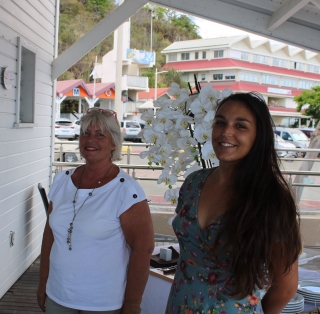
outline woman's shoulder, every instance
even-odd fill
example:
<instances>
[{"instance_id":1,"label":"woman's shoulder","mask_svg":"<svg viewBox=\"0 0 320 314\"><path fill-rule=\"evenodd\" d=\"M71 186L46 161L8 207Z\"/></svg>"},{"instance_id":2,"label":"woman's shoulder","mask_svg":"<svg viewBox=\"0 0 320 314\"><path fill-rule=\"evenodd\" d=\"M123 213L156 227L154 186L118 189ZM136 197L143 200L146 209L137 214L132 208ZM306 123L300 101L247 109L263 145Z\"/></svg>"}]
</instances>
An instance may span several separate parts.
<instances>
[{"instance_id":1,"label":"woman's shoulder","mask_svg":"<svg viewBox=\"0 0 320 314\"><path fill-rule=\"evenodd\" d=\"M214 168L206 168L198 170L197 170L191 173L187 176L185 181L193 181L199 179L199 180L205 178L203 177L207 177L210 174L213 169Z\"/></svg>"},{"instance_id":2,"label":"woman's shoulder","mask_svg":"<svg viewBox=\"0 0 320 314\"><path fill-rule=\"evenodd\" d=\"M138 182L127 173L119 167L119 172L116 178L117 178L122 185L128 189L141 190L142 188Z\"/></svg>"},{"instance_id":3,"label":"woman's shoulder","mask_svg":"<svg viewBox=\"0 0 320 314\"><path fill-rule=\"evenodd\" d=\"M72 168L70 169L64 170L59 172L55 174L53 181L53 185L55 182L59 182L64 179L70 178L73 173L75 172L76 168Z\"/></svg>"}]
</instances>

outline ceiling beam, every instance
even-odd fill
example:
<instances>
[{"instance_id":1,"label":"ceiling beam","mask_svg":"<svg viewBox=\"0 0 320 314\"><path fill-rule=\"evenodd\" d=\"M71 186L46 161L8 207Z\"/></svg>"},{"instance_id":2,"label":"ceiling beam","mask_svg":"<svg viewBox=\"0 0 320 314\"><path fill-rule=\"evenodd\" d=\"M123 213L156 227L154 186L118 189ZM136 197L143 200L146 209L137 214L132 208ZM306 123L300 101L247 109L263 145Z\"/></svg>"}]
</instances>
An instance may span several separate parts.
<instances>
[{"instance_id":1,"label":"ceiling beam","mask_svg":"<svg viewBox=\"0 0 320 314\"><path fill-rule=\"evenodd\" d=\"M103 40L107 37L129 18L143 7L149 0L127 0L102 20L92 29L54 60L52 66L52 80L55 80L79 60L95 47Z\"/></svg>"},{"instance_id":2,"label":"ceiling beam","mask_svg":"<svg viewBox=\"0 0 320 314\"><path fill-rule=\"evenodd\" d=\"M311 0L311 3L315 5L319 10L320 8L320 0Z\"/></svg>"},{"instance_id":3,"label":"ceiling beam","mask_svg":"<svg viewBox=\"0 0 320 314\"><path fill-rule=\"evenodd\" d=\"M282 24L300 10L310 2L310 0L286 0L281 6L278 10L274 12L270 18L267 30L272 31L274 30Z\"/></svg>"},{"instance_id":4,"label":"ceiling beam","mask_svg":"<svg viewBox=\"0 0 320 314\"><path fill-rule=\"evenodd\" d=\"M270 15L266 13L262 13L244 7L240 7L238 1L231 1L235 4L225 2L222 0L197 0L196 2L193 0L152 0L152 3L170 8L182 12L186 14L195 16L249 32L291 45L297 46L311 51L320 52L320 30L315 27L310 27L291 21L286 21L274 31L267 30L268 23L270 19Z\"/></svg>"}]
</instances>

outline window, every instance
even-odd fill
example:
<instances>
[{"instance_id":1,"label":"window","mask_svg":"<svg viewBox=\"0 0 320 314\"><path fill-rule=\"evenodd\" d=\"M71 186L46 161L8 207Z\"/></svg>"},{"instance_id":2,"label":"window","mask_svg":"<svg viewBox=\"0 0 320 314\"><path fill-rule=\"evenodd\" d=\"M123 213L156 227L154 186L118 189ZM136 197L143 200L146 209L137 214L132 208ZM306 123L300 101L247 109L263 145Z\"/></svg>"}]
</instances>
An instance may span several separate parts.
<instances>
[{"instance_id":1,"label":"window","mask_svg":"<svg viewBox=\"0 0 320 314\"><path fill-rule=\"evenodd\" d=\"M299 70L303 71L304 69L304 64L300 62L291 61L290 64L290 68L293 69Z\"/></svg>"},{"instance_id":2,"label":"window","mask_svg":"<svg viewBox=\"0 0 320 314\"><path fill-rule=\"evenodd\" d=\"M227 79L234 80L235 79L235 75L227 75L229 76L225 76L226 81Z\"/></svg>"},{"instance_id":3,"label":"window","mask_svg":"<svg viewBox=\"0 0 320 314\"><path fill-rule=\"evenodd\" d=\"M269 64L269 57L261 55L255 54L253 54L253 62L258 63L265 64Z\"/></svg>"},{"instance_id":4,"label":"window","mask_svg":"<svg viewBox=\"0 0 320 314\"><path fill-rule=\"evenodd\" d=\"M214 51L214 58L223 58L224 56L224 50L218 50Z\"/></svg>"},{"instance_id":5,"label":"window","mask_svg":"<svg viewBox=\"0 0 320 314\"><path fill-rule=\"evenodd\" d=\"M281 85L284 86L292 87L296 87L296 82L292 80L286 79L282 79Z\"/></svg>"},{"instance_id":6,"label":"window","mask_svg":"<svg viewBox=\"0 0 320 314\"><path fill-rule=\"evenodd\" d=\"M189 60L190 58L190 53L181 53L181 60Z\"/></svg>"},{"instance_id":7,"label":"window","mask_svg":"<svg viewBox=\"0 0 320 314\"><path fill-rule=\"evenodd\" d=\"M267 75L262 75L262 83L266 84L279 85L279 79L278 77L274 77Z\"/></svg>"},{"instance_id":8,"label":"window","mask_svg":"<svg viewBox=\"0 0 320 314\"><path fill-rule=\"evenodd\" d=\"M213 74L213 80L222 80L223 78L223 74Z\"/></svg>"},{"instance_id":9,"label":"window","mask_svg":"<svg viewBox=\"0 0 320 314\"><path fill-rule=\"evenodd\" d=\"M206 51L203 51L202 54L202 59L206 59Z\"/></svg>"},{"instance_id":10,"label":"window","mask_svg":"<svg viewBox=\"0 0 320 314\"><path fill-rule=\"evenodd\" d=\"M282 134L282 138L285 140L289 140L290 137L292 139L289 133L284 131Z\"/></svg>"},{"instance_id":11,"label":"window","mask_svg":"<svg viewBox=\"0 0 320 314\"><path fill-rule=\"evenodd\" d=\"M300 81L299 84L299 88L306 89L312 89L310 88L314 85L313 82L307 81Z\"/></svg>"},{"instance_id":12,"label":"window","mask_svg":"<svg viewBox=\"0 0 320 314\"><path fill-rule=\"evenodd\" d=\"M273 58L273 66L283 67L287 67L287 61L283 59L275 58Z\"/></svg>"},{"instance_id":13,"label":"window","mask_svg":"<svg viewBox=\"0 0 320 314\"><path fill-rule=\"evenodd\" d=\"M309 64L307 68L307 71L310 72L316 73L320 73L320 66L312 65Z\"/></svg>"},{"instance_id":14,"label":"window","mask_svg":"<svg viewBox=\"0 0 320 314\"><path fill-rule=\"evenodd\" d=\"M168 61L177 61L177 54L176 53L172 53L168 55Z\"/></svg>"},{"instance_id":15,"label":"window","mask_svg":"<svg viewBox=\"0 0 320 314\"><path fill-rule=\"evenodd\" d=\"M34 126L35 118L35 93L36 71L36 48L21 43L20 37L18 37L18 77L20 77L20 82L18 82L18 86L16 110L17 111L15 124L13 125L17 128L22 127L30 127Z\"/></svg>"},{"instance_id":16,"label":"window","mask_svg":"<svg viewBox=\"0 0 320 314\"><path fill-rule=\"evenodd\" d=\"M241 60L243 60L248 61L249 59L249 53L247 52L241 52Z\"/></svg>"},{"instance_id":17,"label":"window","mask_svg":"<svg viewBox=\"0 0 320 314\"><path fill-rule=\"evenodd\" d=\"M245 81L254 82L258 82L258 77L256 75L250 74L242 74L241 76L241 80Z\"/></svg>"},{"instance_id":18,"label":"window","mask_svg":"<svg viewBox=\"0 0 320 314\"><path fill-rule=\"evenodd\" d=\"M206 73L201 73L201 80L204 81L206 80Z\"/></svg>"},{"instance_id":19,"label":"window","mask_svg":"<svg viewBox=\"0 0 320 314\"><path fill-rule=\"evenodd\" d=\"M195 58L196 60L199 59L199 52L195 52Z\"/></svg>"}]
</instances>

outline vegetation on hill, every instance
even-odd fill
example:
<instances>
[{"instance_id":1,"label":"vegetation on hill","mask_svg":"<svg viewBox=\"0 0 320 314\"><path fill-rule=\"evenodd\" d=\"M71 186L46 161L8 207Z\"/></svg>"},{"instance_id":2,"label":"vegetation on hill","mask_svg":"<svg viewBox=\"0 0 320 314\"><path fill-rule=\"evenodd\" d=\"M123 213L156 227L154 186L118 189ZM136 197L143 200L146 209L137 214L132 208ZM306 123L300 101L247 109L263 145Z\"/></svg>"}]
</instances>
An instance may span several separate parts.
<instances>
[{"instance_id":1,"label":"vegetation on hill","mask_svg":"<svg viewBox=\"0 0 320 314\"><path fill-rule=\"evenodd\" d=\"M198 27L188 16L179 14L168 9L152 5L147 5L131 17L131 48L150 51L150 47L151 17L152 19L152 50L156 52L156 66L159 70L165 63L165 56L160 53L163 49L175 41L201 38L198 34ZM85 34L101 20L116 8L116 1L112 0L60 0L60 7L59 44L59 55ZM82 79L86 82L90 82L90 74L94 65L95 57L98 56L98 63L106 53L113 49L113 34L111 34L96 47L57 79L59 80L76 79ZM173 80L177 81L181 80L178 73L170 69L170 73L158 77L159 81L159 87L164 85L168 86ZM155 66L154 68L145 70L141 74L149 77L149 87L154 87L154 78Z\"/></svg>"}]
</instances>

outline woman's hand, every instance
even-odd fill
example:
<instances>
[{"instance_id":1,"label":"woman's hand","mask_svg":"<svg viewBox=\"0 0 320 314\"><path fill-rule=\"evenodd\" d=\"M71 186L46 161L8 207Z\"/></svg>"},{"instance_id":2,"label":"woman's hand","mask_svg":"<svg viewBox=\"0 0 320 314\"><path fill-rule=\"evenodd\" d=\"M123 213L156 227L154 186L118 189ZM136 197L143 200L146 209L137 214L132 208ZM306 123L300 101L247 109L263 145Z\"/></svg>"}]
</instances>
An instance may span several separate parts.
<instances>
[{"instance_id":1,"label":"woman's hand","mask_svg":"<svg viewBox=\"0 0 320 314\"><path fill-rule=\"evenodd\" d=\"M45 303L46 299L47 296L45 290L46 292L45 285L43 288L40 282L38 287L37 294L37 301L39 306L44 313L46 311L46 307Z\"/></svg>"}]
</instances>

